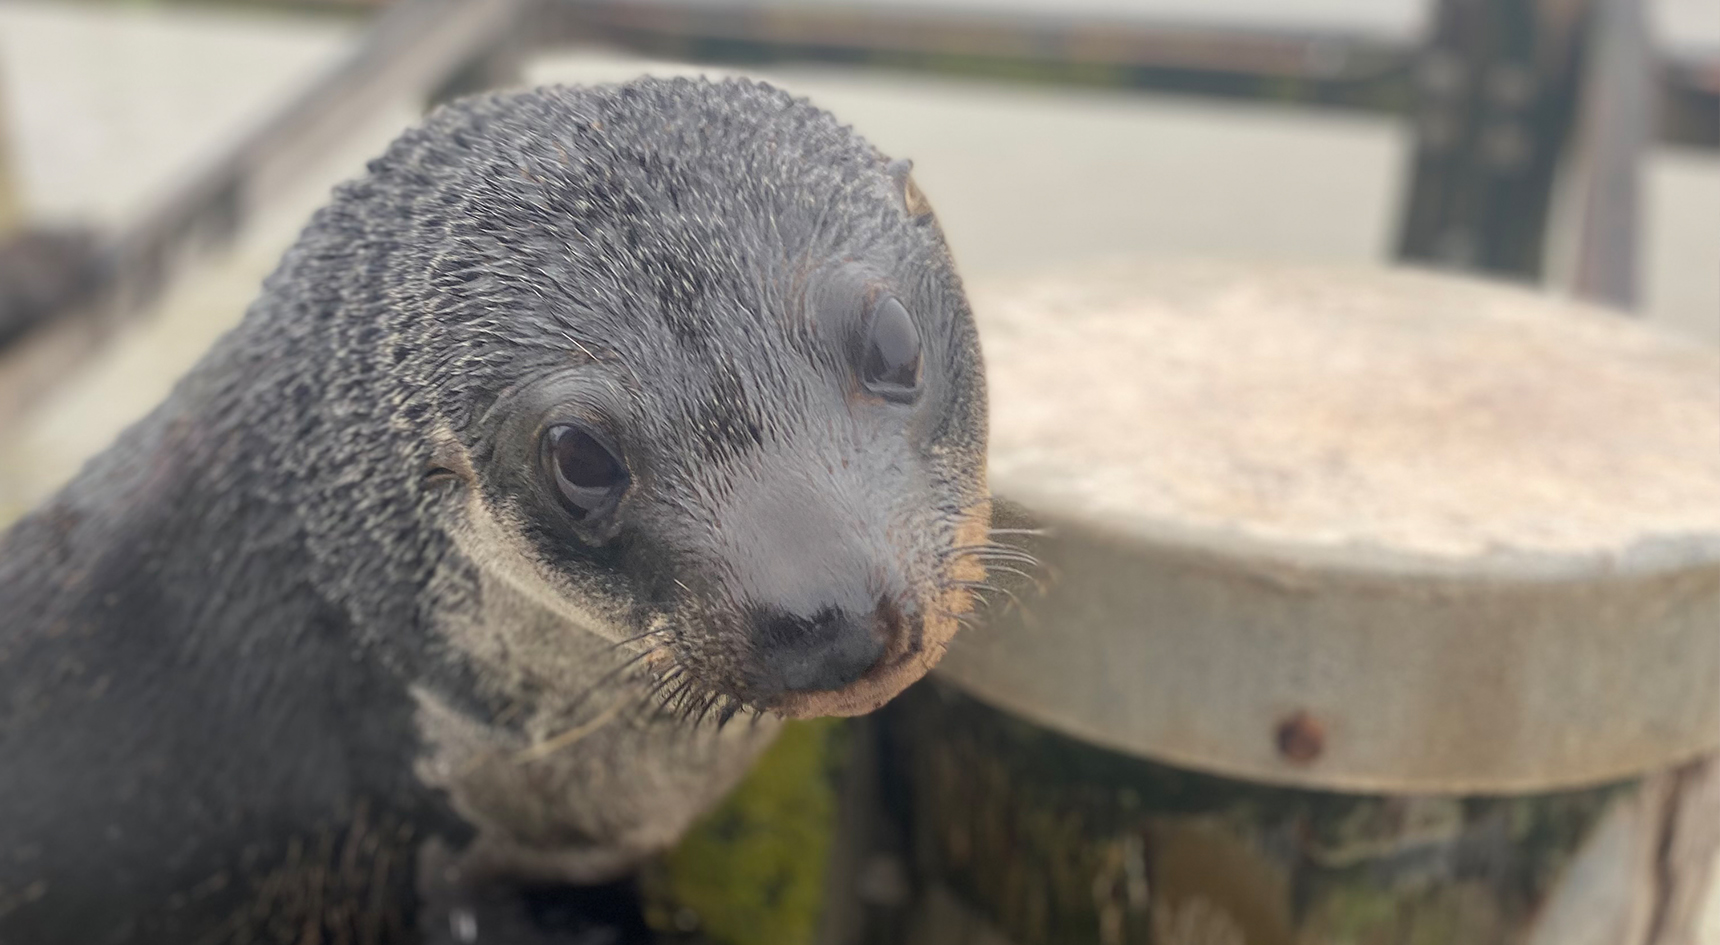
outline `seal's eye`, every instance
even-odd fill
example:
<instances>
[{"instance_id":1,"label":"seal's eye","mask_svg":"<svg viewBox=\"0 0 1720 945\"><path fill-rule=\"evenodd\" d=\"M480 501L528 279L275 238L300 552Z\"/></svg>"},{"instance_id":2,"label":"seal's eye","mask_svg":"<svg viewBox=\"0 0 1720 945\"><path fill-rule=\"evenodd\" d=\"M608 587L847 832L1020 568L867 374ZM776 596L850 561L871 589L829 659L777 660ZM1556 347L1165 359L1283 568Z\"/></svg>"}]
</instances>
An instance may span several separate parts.
<instances>
[{"instance_id":1,"label":"seal's eye","mask_svg":"<svg viewBox=\"0 0 1720 945\"><path fill-rule=\"evenodd\" d=\"M611 510L630 481L627 469L611 448L595 434L579 426L557 424L544 432L542 444L542 459L546 474L554 483L564 506L579 520L588 521Z\"/></svg>"},{"instance_id":2,"label":"seal's eye","mask_svg":"<svg viewBox=\"0 0 1720 945\"><path fill-rule=\"evenodd\" d=\"M862 381L869 392L894 400L909 401L917 395L921 377L921 342L916 327L902 304L895 297L886 297L873 310L862 368Z\"/></svg>"}]
</instances>

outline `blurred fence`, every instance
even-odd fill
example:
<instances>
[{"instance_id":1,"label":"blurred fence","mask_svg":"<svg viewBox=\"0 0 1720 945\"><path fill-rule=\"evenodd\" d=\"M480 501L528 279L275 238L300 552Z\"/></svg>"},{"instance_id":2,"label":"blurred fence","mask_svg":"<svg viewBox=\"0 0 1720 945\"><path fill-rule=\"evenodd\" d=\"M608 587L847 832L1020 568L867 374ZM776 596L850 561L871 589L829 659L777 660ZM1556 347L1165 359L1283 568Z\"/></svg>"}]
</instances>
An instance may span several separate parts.
<instances>
[{"instance_id":1,"label":"blurred fence","mask_svg":"<svg viewBox=\"0 0 1720 945\"><path fill-rule=\"evenodd\" d=\"M1123 88L1394 114L1413 124L1417 147L1399 228L1399 254L1406 259L1527 279L1541 278L1556 181L1562 173L1580 178L1569 217L1578 236L1572 280L1578 294L1629 309L1638 295L1636 212L1640 156L1653 140L1707 148L1720 147L1720 61L1657 54L1649 48L1640 0L1437 0L1428 37L1418 43L1356 33L1200 27L1042 9L917 6L882 3L763 5L725 0L401 0L385 8L354 53L246 137L183 191L163 195L153 213L108 238L98 254L96 281L70 300L129 310L152 295L172 261L225 238L309 150L325 144L378 102L412 87L438 98L509 80L524 56L562 43L593 42L694 61L763 63L813 61ZM330 0L322 6L373 7L371 0Z\"/></svg>"}]
</instances>

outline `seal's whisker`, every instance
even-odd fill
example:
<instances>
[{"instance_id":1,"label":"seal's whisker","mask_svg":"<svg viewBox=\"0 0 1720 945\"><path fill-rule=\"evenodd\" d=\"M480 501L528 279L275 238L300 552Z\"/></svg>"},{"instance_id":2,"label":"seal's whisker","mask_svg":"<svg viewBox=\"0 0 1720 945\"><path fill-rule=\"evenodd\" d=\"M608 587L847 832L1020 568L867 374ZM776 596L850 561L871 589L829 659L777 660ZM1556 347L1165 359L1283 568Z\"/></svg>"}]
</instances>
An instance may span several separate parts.
<instances>
[{"instance_id":1,"label":"seal's whisker","mask_svg":"<svg viewBox=\"0 0 1720 945\"><path fill-rule=\"evenodd\" d=\"M550 738L514 753L511 760L518 765L541 760L574 744L602 728L615 718L626 705L627 699L618 698L601 713L590 721L572 727Z\"/></svg>"},{"instance_id":2,"label":"seal's whisker","mask_svg":"<svg viewBox=\"0 0 1720 945\"><path fill-rule=\"evenodd\" d=\"M682 680L685 674L681 667L677 666L659 676L649 684L641 695L640 703L644 705L660 707L659 695L669 686Z\"/></svg>"},{"instance_id":3,"label":"seal's whisker","mask_svg":"<svg viewBox=\"0 0 1720 945\"><path fill-rule=\"evenodd\" d=\"M696 721L697 711L701 701L699 689L691 685L677 700L676 709L677 722L681 725L680 731L690 739L695 733L697 726Z\"/></svg>"},{"instance_id":4,"label":"seal's whisker","mask_svg":"<svg viewBox=\"0 0 1720 945\"><path fill-rule=\"evenodd\" d=\"M742 708L742 704L731 697L727 697L726 702L719 714L717 721L717 729L719 734Z\"/></svg>"},{"instance_id":5,"label":"seal's whisker","mask_svg":"<svg viewBox=\"0 0 1720 945\"><path fill-rule=\"evenodd\" d=\"M1037 592L1044 593L1046 586L1043 580L1040 576L1006 565L994 564L990 566L990 570L1013 574L1031 583Z\"/></svg>"},{"instance_id":6,"label":"seal's whisker","mask_svg":"<svg viewBox=\"0 0 1720 945\"><path fill-rule=\"evenodd\" d=\"M1012 560L1038 567L1042 564L1039 558L1026 550L1010 545L991 543L978 543L952 547L944 552L945 561L965 557L979 561L994 560Z\"/></svg>"},{"instance_id":7,"label":"seal's whisker","mask_svg":"<svg viewBox=\"0 0 1720 945\"><path fill-rule=\"evenodd\" d=\"M947 583L951 586L982 594L999 589L995 586L983 580L954 580Z\"/></svg>"},{"instance_id":8,"label":"seal's whisker","mask_svg":"<svg viewBox=\"0 0 1720 945\"><path fill-rule=\"evenodd\" d=\"M1012 544L989 542L985 543L978 543L967 546L970 550L982 553L1004 553L1030 555L1032 554L1029 550Z\"/></svg>"},{"instance_id":9,"label":"seal's whisker","mask_svg":"<svg viewBox=\"0 0 1720 945\"><path fill-rule=\"evenodd\" d=\"M718 693L713 692L706 695L699 705L698 711L693 721L695 727L703 727L705 721L712 710L723 697Z\"/></svg>"},{"instance_id":10,"label":"seal's whisker","mask_svg":"<svg viewBox=\"0 0 1720 945\"><path fill-rule=\"evenodd\" d=\"M1015 605L1019 607L1024 605L1020 598L1012 591L1005 587L984 582L951 582L959 586L965 586L974 591L982 592L996 592L1005 596Z\"/></svg>"},{"instance_id":11,"label":"seal's whisker","mask_svg":"<svg viewBox=\"0 0 1720 945\"><path fill-rule=\"evenodd\" d=\"M695 683L690 676L680 680L679 684L670 689L662 698L662 705L670 715L681 721L680 700Z\"/></svg>"},{"instance_id":12,"label":"seal's whisker","mask_svg":"<svg viewBox=\"0 0 1720 945\"><path fill-rule=\"evenodd\" d=\"M661 648L651 648L635 654L608 670L583 691L569 709L578 709L597 692L610 688L609 684L623 678L636 679L626 675L652 656L664 652ZM651 672L647 666L644 672Z\"/></svg>"},{"instance_id":13,"label":"seal's whisker","mask_svg":"<svg viewBox=\"0 0 1720 945\"><path fill-rule=\"evenodd\" d=\"M658 636L672 636L675 630L673 626L664 626L651 629L625 638L611 644L610 649L622 649Z\"/></svg>"},{"instance_id":14,"label":"seal's whisker","mask_svg":"<svg viewBox=\"0 0 1720 945\"><path fill-rule=\"evenodd\" d=\"M1014 555L1038 559L1030 551L1013 545L992 543L969 546L975 554Z\"/></svg>"},{"instance_id":15,"label":"seal's whisker","mask_svg":"<svg viewBox=\"0 0 1720 945\"><path fill-rule=\"evenodd\" d=\"M967 545L965 547L989 550L1012 551L1026 553L1026 550L1017 545L1010 543L986 541L988 542L978 542Z\"/></svg>"},{"instance_id":16,"label":"seal's whisker","mask_svg":"<svg viewBox=\"0 0 1720 945\"><path fill-rule=\"evenodd\" d=\"M1021 564L1035 568L1044 567L1043 562L1036 556L1025 553L1019 553L989 551L976 553L975 558L982 563L993 562L1009 562Z\"/></svg>"}]
</instances>

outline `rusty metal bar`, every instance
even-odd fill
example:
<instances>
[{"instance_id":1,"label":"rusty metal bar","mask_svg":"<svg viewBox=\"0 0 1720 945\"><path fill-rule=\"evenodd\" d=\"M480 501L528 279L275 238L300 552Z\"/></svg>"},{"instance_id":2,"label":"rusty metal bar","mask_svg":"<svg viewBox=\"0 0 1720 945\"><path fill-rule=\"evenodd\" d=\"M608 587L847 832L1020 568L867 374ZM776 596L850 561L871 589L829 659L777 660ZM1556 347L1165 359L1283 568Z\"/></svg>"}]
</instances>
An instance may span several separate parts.
<instances>
[{"instance_id":1,"label":"rusty metal bar","mask_svg":"<svg viewBox=\"0 0 1720 945\"><path fill-rule=\"evenodd\" d=\"M1280 77L1371 75L1380 66L1396 66L1404 51L1394 44L1348 37L1285 34L1048 16L961 14L905 8L759 6L751 4L693 4L618 2L614 0L566 0L558 5L567 25L586 35L622 40L664 36L751 42L786 47L863 50L1035 59L1243 72ZM1334 53L1342 45L1347 55Z\"/></svg>"},{"instance_id":2,"label":"rusty metal bar","mask_svg":"<svg viewBox=\"0 0 1720 945\"><path fill-rule=\"evenodd\" d=\"M109 255L111 292L123 307L133 307L153 296L171 259L227 239L257 204L289 183L302 165L381 106L415 90L426 90L445 78L452 67L508 34L531 0L404 0L385 9L356 48L280 111L268 117L210 165L197 169L133 224L117 235Z\"/></svg>"},{"instance_id":3,"label":"rusty metal bar","mask_svg":"<svg viewBox=\"0 0 1720 945\"><path fill-rule=\"evenodd\" d=\"M742 3L629 2L625 0L557 0L546 28L545 42L592 41L650 53L702 60L781 61L808 60L1128 87L1389 110L1402 108L1405 70L1413 52L1406 44L1362 35L1277 32L1164 24L1131 19L963 12L912 7L763 5Z\"/></svg>"},{"instance_id":4,"label":"rusty metal bar","mask_svg":"<svg viewBox=\"0 0 1720 945\"><path fill-rule=\"evenodd\" d=\"M770 62L815 61L1130 88L1164 92L1333 106L1406 115L1415 109L1414 70L1420 54L1413 43L1357 34L1272 32L1158 23L1135 19L959 12L922 7L816 6L675 0L553 0L538 40L547 45L574 41L595 42L652 54L706 61ZM1660 62L1661 141L1709 148L1720 147L1720 61L1672 57Z\"/></svg>"},{"instance_id":5,"label":"rusty metal bar","mask_svg":"<svg viewBox=\"0 0 1720 945\"><path fill-rule=\"evenodd\" d=\"M1359 35L1291 34L1050 16L972 14L907 7L757 5L733 0L694 4L679 0L401 0L386 7L353 52L216 160L189 176L107 244L97 280L108 310L132 310L155 294L169 266L227 238L257 204L291 178L299 164L383 102L411 90L432 98L473 90L507 72L529 49L579 40L703 60L783 61L801 59L944 71L1402 113L1414 109L1425 153L1434 151L1442 76L1453 72L1452 43L1439 41L1420 53L1404 43ZM1503 233L1482 256L1481 269L1537 273L1544 183L1554 137L1538 111L1529 123L1533 170L1514 190L1495 186L1481 202L1453 182L1479 159L1515 162L1513 125L1489 129L1490 141L1419 164L1404 245L1411 258L1463 260L1463 225ZM1720 62L1669 58L1657 67L1663 139L1720 147ZM1483 82L1490 106L1521 111L1521 73L1497 69ZM1540 87L1547 65L1536 59L1528 95L1545 97L1558 83ZM1575 0L1543 0L1547 10L1568 9ZM1531 0L1488 5L1504 10L1527 9ZM1574 34L1569 15L1549 21Z\"/></svg>"},{"instance_id":6,"label":"rusty metal bar","mask_svg":"<svg viewBox=\"0 0 1720 945\"><path fill-rule=\"evenodd\" d=\"M219 157L187 175L139 218L119 230L97 252L89 290L77 297L75 306L56 315L53 322L22 334L0 354L0 425L23 409L33 396L94 347L112 323L144 306L159 293L174 267L226 243L258 205L291 184L305 163L386 104L413 94L425 99L461 68L482 59L488 49L509 40L538 5L537 0L400 0L382 13L355 48L282 109L266 118Z\"/></svg>"}]
</instances>

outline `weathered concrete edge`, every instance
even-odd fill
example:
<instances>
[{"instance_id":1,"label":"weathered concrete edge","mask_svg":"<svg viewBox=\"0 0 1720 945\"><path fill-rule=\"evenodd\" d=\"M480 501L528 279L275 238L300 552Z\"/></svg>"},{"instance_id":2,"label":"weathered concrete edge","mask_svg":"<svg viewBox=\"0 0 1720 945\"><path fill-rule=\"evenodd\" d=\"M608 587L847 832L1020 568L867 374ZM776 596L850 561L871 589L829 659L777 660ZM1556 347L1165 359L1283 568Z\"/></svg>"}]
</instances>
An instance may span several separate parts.
<instances>
[{"instance_id":1,"label":"weathered concrete edge","mask_svg":"<svg viewBox=\"0 0 1720 945\"><path fill-rule=\"evenodd\" d=\"M1028 610L1002 608L959 640L938 673L972 695L1076 738L1193 769L1293 786L1361 792L1522 793L1588 786L1667 768L1720 748L1720 543L1706 536L1656 538L1619 554L1563 556L1502 551L1467 559L1423 557L1374 549L1286 547L1246 536L1079 521L1029 497L1033 513L1005 499L1000 525L1044 525L1053 537L1034 539L1051 575L1045 596L1016 584ZM1292 758L1282 742L1318 740L1313 757ZM1098 636L1086 646L1068 646L1070 632ZM1000 482L1000 494L1021 498L1025 491ZM1397 626L1368 629L1377 617Z\"/></svg>"}]
</instances>

